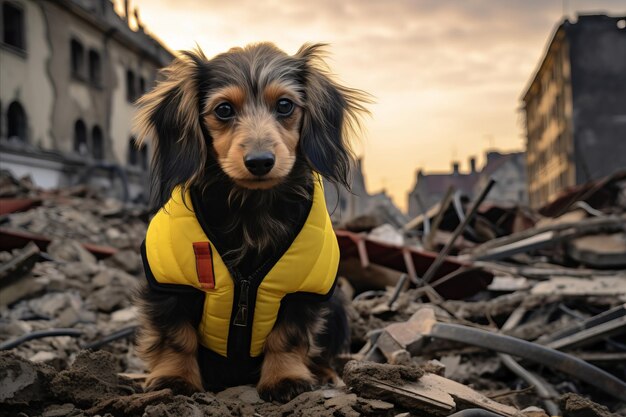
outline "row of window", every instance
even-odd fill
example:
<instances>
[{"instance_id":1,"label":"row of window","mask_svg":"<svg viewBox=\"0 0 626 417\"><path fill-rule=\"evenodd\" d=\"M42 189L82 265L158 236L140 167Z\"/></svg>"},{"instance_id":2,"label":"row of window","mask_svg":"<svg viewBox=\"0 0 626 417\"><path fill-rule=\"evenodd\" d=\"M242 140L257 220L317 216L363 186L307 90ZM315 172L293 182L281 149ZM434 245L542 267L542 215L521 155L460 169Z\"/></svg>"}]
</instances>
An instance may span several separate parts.
<instances>
[{"instance_id":1,"label":"row of window","mask_svg":"<svg viewBox=\"0 0 626 417\"><path fill-rule=\"evenodd\" d=\"M531 204L542 204L548 202L551 197L572 184L569 183L569 177L567 169L555 176L545 183L530 193Z\"/></svg>"},{"instance_id":2,"label":"row of window","mask_svg":"<svg viewBox=\"0 0 626 417\"><path fill-rule=\"evenodd\" d=\"M102 86L102 67L100 55L96 50L90 49L87 55L87 59L85 59L85 49L80 41L73 39L70 42L71 68L71 72L72 76L80 80L88 80L90 84L97 88Z\"/></svg>"},{"instance_id":3,"label":"row of window","mask_svg":"<svg viewBox=\"0 0 626 417\"><path fill-rule=\"evenodd\" d=\"M96 87L102 87L102 67L100 55L95 49L90 49L87 55L87 59L85 59L85 49L80 41L72 38L70 47L71 51L71 68L72 76L81 80L88 80L90 84ZM126 71L126 97L129 102L133 102L147 91L147 87L146 80L142 76L136 75L134 71L130 69Z\"/></svg>"},{"instance_id":4,"label":"row of window","mask_svg":"<svg viewBox=\"0 0 626 417\"><path fill-rule=\"evenodd\" d=\"M85 156L91 155L96 160L100 160L104 159L104 150L103 137L101 128L97 125L94 126L91 131L91 137L88 139L86 124L79 118L74 125L74 140L73 149L78 155Z\"/></svg>"},{"instance_id":5,"label":"row of window","mask_svg":"<svg viewBox=\"0 0 626 417\"><path fill-rule=\"evenodd\" d=\"M134 71L130 70L127 70L126 75L126 96L128 101L132 103L147 91L146 81L143 77L135 75Z\"/></svg>"},{"instance_id":6,"label":"row of window","mask_svg":"<svg viewBox=\"0 0 626 417\"><path fill-rule=\"evenodd\" d=\"M78 154L85 157L90 155L94 160L103 160L105 156L104 153L104 139L102 130L99 125L94 125L89 136L87 127L82 119L78 119L74 124L73 150ZM17 101L12 101L7 108L7 138L12 141L28 142L28 124L26 112L21 104ZM129 141L127 160L128 165L137 167L147 171L148 168L148 150L145 144L139 147L135 138L131 137ZM0 115L2 112L2 107L0 103Z\"/></svg>"},{"instance_id":7,"label":"row of window","mask_svg":"<svg viewBox=\"0 0 626 417\"><path fill-rule=\"evenodd\" d=\"M531 151L530 155L534 156L533 161L529 166L529 168L535 168L539 170L547 166L552 160L559 159L564 159L566 164L571 151L570 146L570 136L563 130L554 140L550 142L546 148L542 150L529 150Z\"/></svg>"},{"instance_id":8,"label":"row of window","mask_svg":"<svg viewBox=\"0 0 626 417\"><path fill-rule=\"evenodd\" d=\"M103 67L100 53L95 49L91 48L87 51L81 42L75 38L70 39L70 64L71 74L73 77L82 81L86 81L94 87L99 88L103 86ZM26 51L24 9L17 4L7 1L2 4L2 43L23 51ZM134 71L129 69L126 73L126 96L128 101L132 103L143 94L147 91L147 84L145 78L139 75L136 75Z\"/></svg>"},{"instance_id":9,"label":"row of window","mask_svg":"<svg viewBox=\"0 0 626 417\"><path fill-rule=\"evenodd\" d=\"M96 160L100 160L104 159L103 137L102 131L98 125L94 126L91 131L91 140L89 141L87 135L87 129L85 123L80 119L75 122L74 129L74 143L73 148L75 152L82 156L86 156L90 155ZM140 168L144 170L148 170L148 152L146 144L139 146L135 137L131 137L129 141L127 160L128 165Z\"/></svg>"},{"instance_id":10,"label":"row of window","mask_svg":"<svg viewBox=\"0 0 626 417\"><path fill-rule=\"evenodd\" d=\"M548 112L541 114L537 112L536 107L527 109L528 114L527 115L528 124L529 146L531 149L538 144L549 124L552 120L557 121L557 123L565 121L565 111L564 88L557 93L548 110Z\"/></svg>"},{"instance_id":11,"label":"row of window","mask_svg":"<svg viewBox=\"0 0 626 417\"><path fill-rule=\"evenodd\" d=\"M128 150L128 158L127 163L131 166L138 167L144 170L147 170L149 165L148 160L148 150L145 144L139 146L135 137L131 137L129 141Z\"/></svg>"}]
</instances>

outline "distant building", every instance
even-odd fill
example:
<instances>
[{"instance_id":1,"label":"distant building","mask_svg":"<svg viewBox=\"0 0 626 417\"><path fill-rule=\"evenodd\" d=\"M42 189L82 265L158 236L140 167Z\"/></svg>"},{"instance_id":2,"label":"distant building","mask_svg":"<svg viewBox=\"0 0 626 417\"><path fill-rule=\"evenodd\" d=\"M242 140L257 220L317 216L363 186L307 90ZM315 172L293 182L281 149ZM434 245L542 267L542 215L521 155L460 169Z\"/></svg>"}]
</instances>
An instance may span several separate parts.
<instances>
[{"instance_id":1,"label":"distant building","mask_svg":"<svg viewBox=\"0 0 626 417\"><path fill-rule=\"evenodd\" d=\"M125 177L130 186L130 195L145 194L145 182L148 163L148 149L136 149L131 131L131 121L135 109L133 102L153 85L158 69L168 64L174 57L162 44L144 32L135 12L136 30L129 28L128 15L120 17L109 0L60 0L54 1L0 0L0 165L19 176L30 174L38 185L48 187L70 185L88 176L107 183Z\"/></svg>"},{"instance_id":2,"label":"distant building","mask_svg":"<svg viewBox=\"0 0 626 417\"><path fill-rule=\"evenodd\" d=\"M513 202L527 204L526 183L525 154L521 152L505 154L492 150L486 152L484 165L479 172L476 167L476 158L470 158L469 162L470 170L466 173L460 172L458 162L453 163L452 172L444 173L426 173L422 170L418 171L415 185L408 197L409 217L413 218L423 213L442 200L450 187L467 197L472 198L480 192L488 182L489 178L493 177L497 182L488 195L487 201L502 202Z\"/></svg>"},{"instance_id":3,"label":"distant building","mask_svg":"<svg viewBox=\"0 0 626 417\"><path fill-rule=\"evenodd\" d=\"M526 125L528 184L529 199L531 207L539 207L553 199L565 188L610 174L626 166L626 17L611 17L604 15L581 15L575 23L565 19L556 29L548 45L546 52L522 97Z\"/></svg>"},{"instance_id":4,"label":"distant building","mask_svg":"<svg viewBox=\"0 0 626 417\"><path fill-rule=\"evenodd\" d=\"M453 187L464 195L469 196L473 195L473 191L478 175L474 157L470 161L470 172L466 173L461 173L459 169L460 165L457 161L452 164L452 172L438 173L426 173L420 169L417 173L415 186L408 196L408 213L411 218L426 212L431 207L443 199L449 187Z\"/></svg>"},{"instance_id":5,"label":"distant building","mask_svg":"<svg viewBox=\"0 0 626 417\"><path fill-rule=\"evenodd\" d=\"M513 202L524 205L528 204L526 165L526 154L522 152L503 154L493 151L486 152L486 162L479 174L474 185L473 194L475 196L479 194L487 184L490 178L494 178L497 181L488 194L486 201L495 202Z\"/></svg>"},{"instance_id":6,"label":"distant building","mask_svg":"<svg viewBox=\"0 0 626 417\"><path fill-rule=\"evenodd\" d=\"M356 165L352 171L351 192L343 187L336 187L329 183L325 182L324 187L326 202L331 218L335 224L344 223L359 216L366 215L374 215L382 221L398 227L402 226L409 220L394 203L388 195L383 191L373 195L369 194L366 188L361 159L358 159Z\"/></svg>"}]
</instances>

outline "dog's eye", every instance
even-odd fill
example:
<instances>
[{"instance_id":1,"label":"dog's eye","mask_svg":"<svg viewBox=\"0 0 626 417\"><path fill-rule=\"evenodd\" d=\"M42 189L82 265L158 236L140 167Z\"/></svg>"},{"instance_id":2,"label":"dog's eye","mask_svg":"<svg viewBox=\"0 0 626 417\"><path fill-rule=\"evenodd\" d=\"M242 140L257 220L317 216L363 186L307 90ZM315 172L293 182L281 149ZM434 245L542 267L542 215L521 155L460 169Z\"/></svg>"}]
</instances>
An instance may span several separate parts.
<instances>
[{"instance_id":1,"label":"dog's eye","mask_svg":"<svg viewBox=\"0 0 626 417\"><path fill-rule=\"evenodd\" d=\"M294 104L291 100L282 98L278 101L276 107L276 111L278 115L285 117L291 115L294 109Z\"/></svg>"},{"instance_id":2,"label":"dog's eye","mask_svg":"<svg viewBox=\"0 0 626 417\"><path fill-rule=\"evenodd\" d=\"M228 120L234 117L235 113L235 112L231 104L225 102L220 104L215 108L214 112L217 117L221 120Z\"/></svg>"}]
</instances>

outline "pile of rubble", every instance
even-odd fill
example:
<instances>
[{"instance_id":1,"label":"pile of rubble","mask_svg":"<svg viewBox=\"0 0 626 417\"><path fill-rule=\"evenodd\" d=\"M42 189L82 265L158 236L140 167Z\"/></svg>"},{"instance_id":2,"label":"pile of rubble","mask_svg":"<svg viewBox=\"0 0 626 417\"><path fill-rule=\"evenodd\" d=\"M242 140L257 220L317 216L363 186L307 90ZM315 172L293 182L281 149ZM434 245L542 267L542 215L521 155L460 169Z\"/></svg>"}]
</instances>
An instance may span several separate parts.
<instances>
[{"instance_id":1,"label":"pile of rubble","mask_svg":"<svg viewBox=\"0 0 626 417\"><path fill-rule=\"evenodd\" d=\"M17 180L4 172L0 176L0 304L0 416L288 416L449 416L488 415L541 417L551 415L587 417L626 415L626 175L622 174L578 189L538 213L518 207L465 203L451 196L400 231L369 218L355 219L336 232L342 252L340 287L352 301L348 308L352 331L352 350L336 364L343 383L304 393L286 404L263 402L253 386L234 387L218 393L198 393L188 398L168 390L143 392L145 369L134 353L133 335L137 325L137 311L132 305L132 290L144 279L138 248L144 236L148 215L146 208L104 199L83 186L50 192L38 191L27 179Z\"/></svg>"}]
</instances>

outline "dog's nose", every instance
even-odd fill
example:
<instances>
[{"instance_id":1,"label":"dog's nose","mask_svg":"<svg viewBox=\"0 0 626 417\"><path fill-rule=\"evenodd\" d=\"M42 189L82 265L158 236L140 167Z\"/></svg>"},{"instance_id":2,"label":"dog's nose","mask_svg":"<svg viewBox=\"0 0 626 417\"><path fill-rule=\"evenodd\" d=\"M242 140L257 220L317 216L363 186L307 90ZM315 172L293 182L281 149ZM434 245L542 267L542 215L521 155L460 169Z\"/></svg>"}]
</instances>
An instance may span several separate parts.
<instances>
[{"instance_id":1,"label":"dog's nose","mask_svg":"<svg viewBox=\"0 0 626 417\"><path fill-rule=\"evenodd\" d=\"M254 175L258 176L262 176L268 173L273 167L275 163L275 157L273 153L269 152L257 152L248 154L244 157L244 161L245 165L250 172Z\"/></svg>"}]
</instances>

